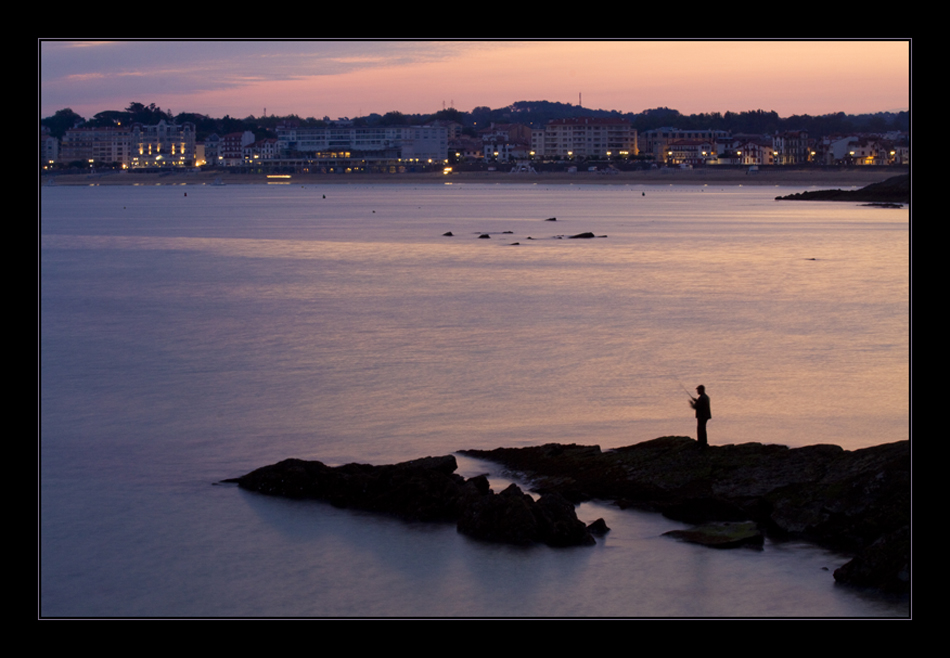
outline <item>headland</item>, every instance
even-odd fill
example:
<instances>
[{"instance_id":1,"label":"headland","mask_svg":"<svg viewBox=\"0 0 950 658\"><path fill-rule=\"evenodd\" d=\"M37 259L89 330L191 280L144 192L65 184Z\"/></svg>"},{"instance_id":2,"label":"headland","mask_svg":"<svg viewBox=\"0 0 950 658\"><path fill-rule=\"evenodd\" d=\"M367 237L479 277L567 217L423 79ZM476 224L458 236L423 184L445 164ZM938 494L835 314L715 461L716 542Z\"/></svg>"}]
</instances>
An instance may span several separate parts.
<instances>
[{"instance_id":1,"label":"headland","mask_svg":"<svg viewBox=\"0 0 950 658\"><path fill-rule=\"evenodd\" d=\"M857 190L828 189L808 191L776 197L780 201L836 201L865 203L874 205L897 206L910 202L911 191L910 178L909 174L892 177L880 182L869 184Z\"/></svg>"}]
</instances>

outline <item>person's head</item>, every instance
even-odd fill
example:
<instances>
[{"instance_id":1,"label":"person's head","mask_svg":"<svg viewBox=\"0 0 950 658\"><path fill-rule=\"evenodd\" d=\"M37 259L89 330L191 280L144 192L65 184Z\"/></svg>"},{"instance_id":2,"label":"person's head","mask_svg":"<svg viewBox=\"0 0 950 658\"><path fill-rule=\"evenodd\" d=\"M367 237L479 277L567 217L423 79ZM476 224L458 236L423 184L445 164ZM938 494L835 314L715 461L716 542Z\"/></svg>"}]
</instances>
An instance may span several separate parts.
<instances>
[{"instance_id":1,"label":"person's head","mask_svg":"<svg viewBox=\"0 0 950 658\"><path fill-rule=\"evenodd\" d=\"M705 390L705 389L704 385L698 385L696 389L697 392L701 394L703 394Z\"/></svg>"}]
</instances>

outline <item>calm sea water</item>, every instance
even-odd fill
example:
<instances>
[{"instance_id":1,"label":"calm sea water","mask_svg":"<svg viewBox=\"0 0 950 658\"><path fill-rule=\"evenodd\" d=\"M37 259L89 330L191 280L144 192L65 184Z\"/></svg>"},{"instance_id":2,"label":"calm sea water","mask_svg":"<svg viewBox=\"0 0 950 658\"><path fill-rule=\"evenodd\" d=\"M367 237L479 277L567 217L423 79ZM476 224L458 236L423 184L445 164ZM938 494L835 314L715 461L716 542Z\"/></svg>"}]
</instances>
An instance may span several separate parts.
<instances>
[{"instance_id":1,"label":"calm sea water","mask_svg":"<svg viewBox=\"0 0 950 658\"><path fill-rule=\"evenodd\" d=\"M560 442L595 443L608 448L695 430L685 391L703 382L712 400L711 443L837 444L852 449L909 438L909 211L844 204L775 202L791 189L745 186L329 185L42 188L40 236L40 614L55 616L906 616L908 603L835 586L831 572L848 559L804 544L767 544L763 551L710 551L661 537L679 523L590 503L577 510L585 522L603 516L614 530L594 548L562 550L489 546L459 536L451 526L412 524L313 504L270 499L214 483L287 457L346 462L387 463L464 449ZM460 458L462 475L488 472L499 485L507 477L493 465ZM577 241L562 237L590 231L602 237Z\"/></svg>"}]
</instances>

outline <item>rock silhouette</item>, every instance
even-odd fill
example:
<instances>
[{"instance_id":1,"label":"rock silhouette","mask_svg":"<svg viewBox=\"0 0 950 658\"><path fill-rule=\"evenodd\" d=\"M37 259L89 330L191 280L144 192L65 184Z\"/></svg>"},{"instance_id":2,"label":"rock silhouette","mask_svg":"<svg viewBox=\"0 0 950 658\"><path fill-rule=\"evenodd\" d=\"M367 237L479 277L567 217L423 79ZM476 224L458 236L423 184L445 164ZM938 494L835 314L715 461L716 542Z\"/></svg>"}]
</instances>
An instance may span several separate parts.
<instances>
[{"instance_id":1,"label":"rock silhouette","mask_svg":"<svg viewBox=\"0 0 950 658\"><path fill-rule=\"evenodd\" d=\"M523 545L542 543L557 547L591 545L596 542L584 523L577 519L574 505L556 492L542 495L537 502L513 483L498 495L492 491L485 475L466 480L455 473L457 462L453 455L438 457L429 457L392 465L349 464L332 468L320 462L291 459L257 469L243 476L224 481L237 483L241 488L265 494L291 498L324 500L338 507L391 514L407 520L456 522L458 531L471 537L486 541Z\"/></svg>"},{"instance_id":2,"label":"rock silhouette","mask_svg":"<svg viewBox=\"0 0 950 658\"><path fill-rule=\"evenodd\" d=\"M461 451L470 456L498 463L530 480L533 491L540 493L558 492L573 503L594 499L613 501L619 505L658 512L670 518L697 525L752 522L766 536L777 538L800 538L853 555L853 559L834 572L836 581L896 592L909 591L910 481L910 450L908 440L851 451L832 445L816 445L797 448L756 443L720 446L710 445L704 450L690 437L664 437L607 452L596 446L550 444L535 447Z\"/></svg>"},{"instance_id":3,"label":"rock silhouette","mask_svg":"<svg viewBox=\"0 0 950 658\"><path fill-rule=\"evenodd\" d=\"M838 189L809 191L783 196L776 197L776 200L809 200L863 202L873 204L889 205L910 203L910 175L902 175L893 177L881 182L868 185L858 190L844 190Z\"/></svg>"},{"instance_id":4,"label":"rock silhouette","mask_svg":"<svg viewBox=\"0 0 950 658\"><path fill-rule=\"evenodd\" d=\"M514 484L496 494L483 474L466 480L458 474L454 455L428 457L392 465L349 464L332 468L318 461L288 459L230 480L245 489L269 495L326 500L336 506L396 515L407 520L455 522L459 532L480 540L522 545L541 543L557 547L595 544L593 535L608 531L601 519L587 526L576 517L575 504L594 499L655 512L698 527L672 534L680 539L722 548L762 543L764 537L804 539L854 556L833 573L836 581L900 593L909 591L910 499L910 450L908 440L851 451L830 444L797 448L757 443L705 447L688 437L663 437L603 452L598 445L550 444L534 447L460 451L466 455L500 464L529 481L537 501Z\"/></svg>"}]
</instances>

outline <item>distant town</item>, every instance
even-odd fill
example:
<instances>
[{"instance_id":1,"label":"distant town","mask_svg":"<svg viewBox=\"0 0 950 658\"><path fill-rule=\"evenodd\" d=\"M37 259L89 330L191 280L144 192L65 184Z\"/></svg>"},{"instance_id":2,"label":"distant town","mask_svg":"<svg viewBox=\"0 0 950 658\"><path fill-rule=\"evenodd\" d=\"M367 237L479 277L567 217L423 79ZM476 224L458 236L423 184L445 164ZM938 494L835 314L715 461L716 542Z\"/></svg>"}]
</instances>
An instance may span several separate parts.
<instances>
[{"instance_id":1,"label":"distant town","mask_svg":"<svg viewBox=\"0 0 950 658\"><path fill-rule=\"evenodd\" d=\"M445 169L484 171L598 171L606 173L648 168L866 166L909 165L910 159L908 112L869 115L779 118L773 111L684 116L665 107L630 115L551 102L521 102L498 111L480 107L467 114L450 108L428 116L406 116L397 112L360 118L321 119L271 116L215 119L197 114L173 114L135 102L124 111L103 112L88 120L65 108L40 121L40 169L42 173L121 170L147 172L190 169L215 170L231 173L399 173Z\"/></svg>"}]
</instances>

